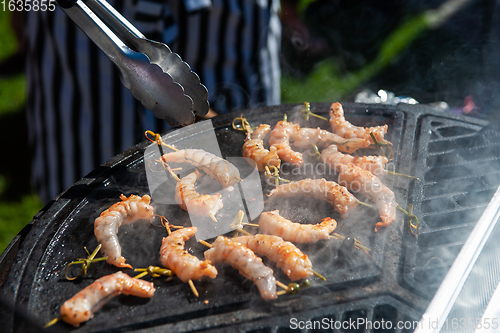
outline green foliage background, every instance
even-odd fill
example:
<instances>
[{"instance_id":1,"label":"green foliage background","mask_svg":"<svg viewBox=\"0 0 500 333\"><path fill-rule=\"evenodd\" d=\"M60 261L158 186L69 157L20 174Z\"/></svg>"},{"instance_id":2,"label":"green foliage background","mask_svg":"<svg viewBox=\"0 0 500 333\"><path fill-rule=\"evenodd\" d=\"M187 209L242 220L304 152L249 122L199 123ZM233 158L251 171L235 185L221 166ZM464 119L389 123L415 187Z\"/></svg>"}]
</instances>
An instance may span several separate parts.
<instances>
[{"instance_id":1,"label":"green foliage background","mask_svg":"<svg viewBox=\"0 0 500 333\"><path fill-rule=\"evenodd\" d=\"M25 125L26 79L22 68L18 73L11 75L6 75L0 71L0 125L3 129L0 133L0 141L5 145L14 146L18 153L9 161L3 159L0 169L0 254L3 251L24 226L30 222L34 214L42 208L42 204L39 198L29 190L29 175L22 173L12 173L12 169L3 163L30 163L25 142ZM19 46L10 23L10 11L0 11L0 64L4 63L18 52ZM27 168L19 168L24 171Z\"/></svg>"}]
</instances>

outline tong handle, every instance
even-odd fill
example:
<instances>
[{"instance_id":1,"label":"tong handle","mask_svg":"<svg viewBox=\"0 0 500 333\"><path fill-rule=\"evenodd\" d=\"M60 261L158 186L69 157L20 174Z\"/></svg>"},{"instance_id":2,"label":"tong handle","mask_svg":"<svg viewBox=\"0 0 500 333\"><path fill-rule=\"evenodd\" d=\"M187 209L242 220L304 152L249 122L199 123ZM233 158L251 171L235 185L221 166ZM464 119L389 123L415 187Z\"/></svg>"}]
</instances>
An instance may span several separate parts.
<instances>
[{"instance_id":1,"label":"tong handle","mask_svg":"<svg viewBox=\"0 0 500 333\"><path fill-rule=\"evenodd\" d=\"M106 0L85 0L86 5L99 16L113 31L119 38L137 51L143 53L149 58L150 62L157 65L177 83L181 85L184 90L184 94L193 100L193 111L199 116L204 116L209 112L208 92L205 86L200 83L200 79L197 74L193 72L188 64L181 59L179 55L171 51L169 47L165 44L149 40L113 7Z\"/></svg>"},{"instance_id":2,"label":"tong handle","mask_svg":"<svg viewBox=\"0 0 500 333\"><path fill-rule=\"evenodd\" d=\"M164 72L159 66L150 63L149 59L145 54L133 51L81 0L58 0L62 9L106 55L119 68L121 75L121 80L125 87L131 90L132 94L136 98L157 117L163 119L168 123L174 126L183 126L193 123L195 119L192 109L193 105L192 99L184 94L184 90L181 85L173 81L172 77Z\"/></svg>"},{"instance_id":3,"label":"tong handle","mask_svg":"<svg viewBox=\"0 0 500 333\"><path fill-rule=\"evenodd\" d=\"M125 18L112 6L107 1L101 0L85 0L86 5L100 17L117 35L121 39L138 50L136 51L142 52L138 43L140 39L146 39L146 37Z\"/></svg>"},{"instance_id":4,"label":"tong handle","mask_svg":"<svg viewBox=\"0 0 500 333\"><path fill-rule=\"evenodd\" d=\"M119 65L117 62L128 56L140 58L141 54L133 51L114 34L86 5L82 0L58 0L58 3L66 14L75 22L96 45L116 64Z\"/></svg>"}]
</instances>

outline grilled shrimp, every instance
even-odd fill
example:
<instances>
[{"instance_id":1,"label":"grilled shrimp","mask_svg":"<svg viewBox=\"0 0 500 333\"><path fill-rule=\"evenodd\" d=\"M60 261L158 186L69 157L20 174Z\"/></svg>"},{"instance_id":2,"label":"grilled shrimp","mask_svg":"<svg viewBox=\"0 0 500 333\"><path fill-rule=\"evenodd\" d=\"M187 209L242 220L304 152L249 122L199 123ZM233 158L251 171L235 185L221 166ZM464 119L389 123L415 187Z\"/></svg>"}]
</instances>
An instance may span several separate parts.
<instances>
[{"instance_id":1,"label":"grilled shrimp","mask_svg":"<svg viewBox=\"0 0 500 333\"><path fill-rule=\"evenodd\" d=\"M234 238L232 240L240 243L252 250L254 252L265 256L276 263L278 268L279 268L293 281L309 277L313 274L312 269L312 264L308 257L303 253L293 244L291 242L285 241L279 236L258 234L251 236L242 236Z\"/></svg>"},{"instance_id":2,"label":"grilled shrimp","mask_svg":"<svg viewBox=\"0 0 500 333\"><path fill-rule=\"evenodd\" d=\"M276 197L283 197L306 196L324 200L333 205L335 210L340 213L343 218L347 217L350 213L358 204L358 200L344 187L332 181L327 181L324 179L312 179L309 178L294 182L282 184L273 189L268 196L270 200Z\"/></svg>"},{"instance_id":3,"label":"grilled shrimp","mask_svg":"<svg viewBox=\"0 0 500 333\"><path fill-rule=\"evenodd\" d=\"M125 263L126 259L121 254L121 247L117 235L119 227L125 224L130 224L141 219L151 219L153 216L153 207L149 204L151 199L149 195L145 195L141 197L136 195L131 195L128 198L122 194L120 197L122 201L114 204L108 209L102 212L98 218L94 221L94 232L98 243L102 245L101 250L102 254L108 257L106 261L110 264L123 268L125 267L132 268L132 266Z\"/></svg>"},{"instance_id":4,"label":"grilled shrimp","mask_svg":"<svg viewBox=\"0 0 500 333\"><path fill-rule=\"evenodd\" d=\"M294 145L299 148L305 149L309 148L313 145L322 146L333 144L337 145L339 150L350 154L360 148L365 148L370 145L370 141L363 138L344 138L331 132L318 128L302 128L295 133L295 138Z\"/></svg>"},{"instance_id":5,"label":"grilled shrimp","mask_svg":"<svg viewBox=\"0 0 500 333\"><path fill-rule=\"evenodd\" d=\"M381 182L379 178L374 175L369 171L360 168L360 167L350 164L352 165L342 165L340 168L339 179L339 183L348 186L354 191L358 191L366 197L376 203L382 222L376 223L375 232L389 225L395 220L397 205L394 193L386 186Z\"/></svg>"},{"instance_id":6,"label":"grilled shrimp","mask_svg":"<svg viewBox=\"0 0 500 333\"><path fill-rule=\"evenodd\" d=\"M299 124L294 124L290 122L279 121L273 130L269 142L271 147L275 147L280 158L284 161L300 167L303 163L303 157L302 153L294 151L289 144L293 143L297 147L301 149L309 148L313 145L318 145L322 146L330 144L334 144L338 145L340 151L351 153L360 148L365 148L370 145L370 141L364 138L344 138L338 135L319 128L300 128Z\"/></svg>"},{"instance_id":7,"label":"grilled shrimp","mask_svg":"<svg viewBox=\"0 0 500 333\"><path fill-rule=\"evenodd\" d=\"M271 146L269 150L265 149L263 141L265 137L270 130L270 125L266 124L260 124L259 127L250 133L247 134L247 137L243 146L243 157L250 158L256 162L258 170L262 172L265 170L265 166L274 166L279 168L281 161L277 153L277 148L272 146Z\"/></svg>"},{"instance_id":8,"label":"grilled shrimp","mask_svg":"<svg viewBox=\"0 0 500 333\"><path fill-rule=\"evenodd\" d=\"M359 138L366 139L370 141L370 143L374 143L370 135L371 132L378 142L389 142L383 138L386 133L388 128L387 125L372 127L368 128L360 127L353 125L345 119L344 115L344 111L340 103L333 103L330 108L330 119L329 121L333 132L345 138Z\"/></svg>"},{"instance_id":9,"label":"grilled shrimp","mask_svg":"<svg viewBox=\"0 0 500 333\"><path fill-rule=\"evenodd\" d=\"M215 267L211 265L209 260L200 261L197 257L190 255L187 250L184 249L185 242L196 233L197 227L181 228L173 232L167 237L163 238L160 253L160 259L163 266L170 269L185 283L191 280L197 280L202 279L205 275L213 279L217 276L217 271Z\"/></svg>"},{"instance_id":10,"label":"grilled shrimp","mask_svg":"<svg viewBox=\"0 0 500 333\"><path fill-rule=\"evenodd\" d=\"M297 133L300 129L300 125L285 121L279 121L271 132L269 142L270 146L275 148L278 155L283 161L290 163L296 166L300 166L304 163L302 153L294 151L290 146L290 143L294 141Z\"/></svg>"},{"instance_id":11,"label":"grilled shrimp","mask_svg":"<svg viewBox=\"0 0 500 333\"><path fill-rule=\"evenodd\" d=\"M276 289L276 280L273 274L273 270L263 264L262 259L258 257L249 249L241 244L223 236L218 236L216 240L212 244L212 248L205 252L205 258L209 260L213 263L225 262L230 263L232 267L238 270L241 275L255 283L263 299L268 300L277 298Z\"/></svg>"},{"instance_id":12,"label":"grilled shrimp","mask_svg":"<svg viewBox=\"0 0 500 333\"><path fill-rule=\"evenodd\" d=\"M208 216L213 219L218 210L223 207L222 198L221 200L222 195L219 193L212 195L207 195L209 194L202 195L195 191L194 187L196 180L202 176L200 172L196 169L194 172L184 177L179 181L177 183L175 191L175 200L183 210L187 211L192 214L202 216Z\"/></svg>"},{"instance_id":13,"label":"grilled shrimp","mask_svg":"<svg viewBox=\"0 0 500 333\"><path fill-rule=\"evenodd\" d=\"M278 236L287 241L298 243L313 243L323 239L329 239L329 234L337 227L337 222L333 219L328 217L328 218L323 219L321 223L315 225L307 224L295 223L279 215L279 210L274 210L276 211L263 212L259 220L259 227L267 233Z\"/></svg>"},{"instance_id":14,"label":"grilled shrimp","mask_svg":"<svg viewBox=\"0 0 500 333\"><path fill-rule=\"evenodd\" d=\"M220 157L200 149L185 149L165 154L162 156L162 160L166 163L174 162L177 163L188 163L200 169L209 175L213 179L220 183L225 188L235 184L241 180L239 170L231 163Z\"/></svg>"},{"instance_id":15,"label":"grilled shrimp","mask_svg":"<svg viewBox=\"0 0 500 333\"><path fill-rule=\"evenodd\" d=\"M95 312L96 312L113 297L121 294L137 296L144 298L151 298L155 292L154 284L140 279L135 279L120 271L113 274L102 277L76 294L62 305L60 311L62 320L76 327L82 323L92 318Z\"/></svg>"},{"instance_id":16,"label":"grilled shrimp","mask_svg":"<svg viewBox=\"0 0 500 333\"><path fill-rule=\"evenodd\" d=\"M384 174L385 170L384 167L388 160L385 156L354 156L341 153L338 149L336 145L331 145L323 150L321 153L321 158L322 162L329 166L333 169L339 172L341 165L348 164L352 164L369 171L374 174L379 175Z\"/></svg>"}]
</instances>

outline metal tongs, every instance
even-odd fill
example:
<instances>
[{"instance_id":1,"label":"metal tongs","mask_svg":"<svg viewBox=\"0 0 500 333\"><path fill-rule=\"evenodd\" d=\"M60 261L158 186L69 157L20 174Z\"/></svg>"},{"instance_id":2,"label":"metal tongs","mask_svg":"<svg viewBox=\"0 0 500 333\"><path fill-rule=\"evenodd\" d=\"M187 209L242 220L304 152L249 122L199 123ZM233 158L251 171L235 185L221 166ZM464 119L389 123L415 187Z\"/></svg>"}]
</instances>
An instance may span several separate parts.
<instances>
[{"instance_id":1,"label":"metal tongs","mask_svg":"<svg viewBox=\"0 0 500 333\"><path fill-rule=\"evenodd\" d=\"M183 126L191 124L195 121L195 114L202 117L209 112L208 93L206 87L201 83L197 74L193 72L188 64L182 61L179 55L172 52L166 44L153 41L148 39L108 3L104 0L58 0L59 6L108 57L120 69L122 82L143 105L147 109L151 110L156 117L163 119L172 126Z\"/></svg>"}]
</instances>

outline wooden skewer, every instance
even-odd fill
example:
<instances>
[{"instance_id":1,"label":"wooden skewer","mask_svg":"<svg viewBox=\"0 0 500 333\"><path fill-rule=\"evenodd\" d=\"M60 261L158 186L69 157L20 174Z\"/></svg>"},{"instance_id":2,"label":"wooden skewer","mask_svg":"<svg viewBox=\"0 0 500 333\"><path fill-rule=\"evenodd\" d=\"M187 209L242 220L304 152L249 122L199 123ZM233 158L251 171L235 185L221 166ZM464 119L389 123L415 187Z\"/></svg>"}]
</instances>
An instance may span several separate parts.
<instances>
[{"instance_id":1,"label":"wooden skewer","mask_svg":"<svg viewBox=\"0 0 500 333\"><path fill-rule=\"evenodd\" d=\"M161 138L161 135L157 133L155 133L149 130L146 130L144 134L145 138L150 141L154 143L156 142L159 146L163 146L162 145L175 151L179 151L179 149L175 148L176 147L164 143ZM149 137L148 135L152 135L154 139L154 140Z\"/></svg>"},{"instance_id":2,"label":"wooden skewer","mask_svg":"<svg viewBox=\"0 0 500 333\"><path fill-rule=\"evenodd\" d=\"M315 113L311 112L310 107L310 103L306 102L304 102L303 106L300 112L303 116L304 115L306 121L308 121L310 116L312 116L325 121L328 121L328 119Z\"/></svg>"},{"instance_id":3,"label":"wooden skewer","mask_svg":"<svg viewBox=\"0 0 500 333\"><path fill-rule=\"evenodd\" d=\"M198 298L199 296L199 294L192 280L189 280L188 283L194 295Z\"/></svg>"},{"instance_id":4,"label":"wooden skewer","mask_svg":"<svg viewBox=\"0 0 500 333\"><path fill-rule=\"evenodd\" d=\"M241 210L239 210L235 218L231 224L230 223L230 227L236 230L235 234L235 238L240 233L238 232L243 230L242 227L242 221L244 217L244 212Z\"/></svg>"},{"instance_id":5,"label":"wooden skewer","mask_svg":"<svg viewBox=\"0 0 500 333\"><path fill-rule=\"evenodd\" d=\"M254 236L254 235L243 229L242 228L241 232L248 236Z\"/></svg>"},{"instance_id":6,"label":"wooden skewer","mask_svg":"<svg viewBox=\"0 0 500 333\"><path fill-rule=\"evenodd\" d=\"M42 327L44 329L52 326L59 321L63 319L65 315L62 315L58 317L53 319L47 323Z\"/></svg>"},{"instance_id":7,"label":"wooden skewer","mask_svg":"<svg viewBox=\"0 0 500 333\"><path fill-rule=\"evenodd\" d=\"M181 226L171 225L167 218L163 215L154 214L154 215L151 220L152 220L156 217L160 218L160 222L164 228L165 227L167 229L167 233L171 228L179 229L183 229L185 227ZM170 232L169 233L170 235Z\"/></svg>"},{"instance_id":8,"label":"wooden skewer","mask_svg":"<svg viewBox=\"0 0 500 333\"><path fill-rule=\"evenodd\" d=\"M247 133L248 133L252 132L254 128L250 125L247 119L242 116L242 113L240 116L233 119L232 123L232 127L234 130L243 131ZM241 125L239 126L236 125L236 121L239 120L241 121Z\"/></svg>"},{"instance_id":9,"label":"wooden skewer","mask_svg":"<svg viewBox=\"0 0 500 333\"><path fill-rule=\"evenodd\" d=\"M384 157L386 157L385 153L382 148L384 146L388 148L391 153L391 158L388 158L389 162L390 161L394 158L394 153L391 147L389 147L393 144L388 141L379 143L372 132L370 132L370 135L374 143L374 146L378 148L381 152Z\"/></svg>"},{"instance_id":10,"label":"wooden skewer","mask_svg":"<svg viewBox=\"0 0 500 333\"><path fill-rule=\"evenodd\" d=\"M143 272L133 278L140 278L146 275L147 274L149 274L154 277L160 277L161 275L170 277L174 274L171 270L155 266L149 266L146 268L137 268L133 270L136 272Z\"/></svg>"},{"instance_id":11,"label":"wooden skewer","mask_svg":"<svg viewBox=\"0 0 500 333\"><path fill-rule=\"evenodd\" d=\"M357 200L356 203L360 205L367 206L365 207L373 208L373 205Z\"/></svg>"},{"instance_id":12,"label":"wooden skewer","mask_svg":"<svg viewBox=\"0 0 500 333\"><path fill-rule=\"evenodd\" d=\"M311 269L310 270L313 274L314 275L324 281L326 281L326 278L319 273Z\"/></svg>"},{"instance_id":13,"label":"wooden skewer","mask_svg":"<svg viewBox=\"0 0 500 333\"><path fill-rule=\"evenodd\" d=\"M208 248L212 248L212 245L204 240L199 240L200 243L208 247Z\"/></svg>"},{"instance_id":14,"label":"wooden skewer","mask_svg":"<svg viewBox=\"0 0 500 333\"><path fill-rule=\"evenodd\" d=\"M88 267L89 267L91 263L101 261L107 260L107 257L105 257L95 258L101 247L101 244L98 244L98 245L91 255L85 246L84 248L86 252L87 252L88 256L85 260L85 258L80 258L76 261L70 262L70 263L66 265L64 272L66 278L70 281L72 281L82 276L87 274ZM82 266L81 271L79 275L73 277L69 277L68 274L68 270L69 266L73 265L77 265L75 264L82 264Z\"/></svg>"},{"instance_id":15,"label":"wooden skewer","mask_svg":"<svg viewBox=\"0 0 500 333\"><path fill-rule=\"evenodd\" d=\"M149 273L146 271L143 272L134 277L135 279L139 279L143 277Z\"/></svg>"},{"instance_id":16,"label":"wooden skewer","mask_svg":"<svg viewBox=\"0 0 500 333\"><path fill-rule=\"evenodd\" d=\"M360 248L365 250L366 251L371 251L371 249L363 245L362 245L360 241L354 238L355 243L355 247L356 246ZM334 233L330 235L331 240L332 239L337 239L344 240L345 238L346 237L336 233Z\"/></svg>"},{"instance_id":17,"label":"wooden skewer","mask_svg":"<svg viewBox=\"0 0 500 333\"><path fill-rule=\"evenodd\" d=\"M409 213L398 204L396 205L397 209L401 211L403 213L408 216L409 220L409 222L410 232L415 236L417 236L420 232L420 226L421 224L417 216L413 214L413 204L409 204ZM415 220L415 224L411 221ZM415 233L413 230L414 228L416 231Z\"/></svg>"},{"instance_id":18,"label":"wooden skewer","mask_svg":"<svg viewBox=\"0 0 500 333\"><path fill-rule=\"evenodd\" d=\"M164 161L163 156L161 157L161 161L163 165L168 171L173 178L178 182L180 181L180 179L175 173L171 167Z\"/></svg>"},{"instance_id":19,"label":"wooden skewer","mask_svg":"<svg viewBox=\"0 0 500 333\"><path fill-rule=\"evenodd\" d=\"M233 237L238 237L239 232L243 232L247 235L253 235L243 229L243 226L246 225L255 227L259 227L259 225L257 224L247 223L243 223L242 221L244 217L244 212L240 209L236 217L232 223L230 224L231 228L236 230L235 236Z\"/></svg>"},{"instance_id":20,"label":"wooden skewer","mask_svg":"<svg viewBox=\"0 0 500 333\"><path fill-rule=\"evenodd\" d=\"M296 283L290 283L288 286L287 285L285 290L278 291L277 294L279 296L286 294L294 294L298 292L303 288L308 287L310 284L310 282L307 278L305 281L300 284ZM280 286L283 288L285 287Z\"/></svg>"},{"instance_id":21,"label":"wooden skewer","mask_svg":"<svg viewBox=\"0 0 500 333\"><path fill-rule=\"evenodd\" d=\"M289 180L281 178L279 174L279 170L276 166L272 166L271 169L269 166L265 166L265 170L264 175L267 177L275 178L275 185L276 187L279 186L279 182L281 181L286 182L292 182ZM270 170L273 169L273 171Z\"/></svg>"},{"instance_id":22,"label":"wooden skewer","mask_svg":"<svg viewBox=\"0 0 500 333\"><path fill-rule=\"evenodd\" d=\"M276 281L276 285L280 287L285 290L288 290L288 286L281 282L277 280Z\"/></svg>"},{"instance_id":23,"label":"wooden skewer","mask_svg":"<svg viewBox=\"0 0 500 333\"><path fill-rule=\"evenodd\" d=\"M241 223L244 225L255 227L259 227L259 225L258 224L248 223Z\"/></svg>"},{"instance_id":24,"label":"wooden skewer","mask_svg":"<svg viewBox=\"0 0 500 333\"><path fill-rule=\"evenodd\" d=\"M393 175L400 176L412 179L418 181L420 180L420 178L413 176L400 173L392 171L386 170L385 170L387 174Z\"/></svg>"}]
</instances>

